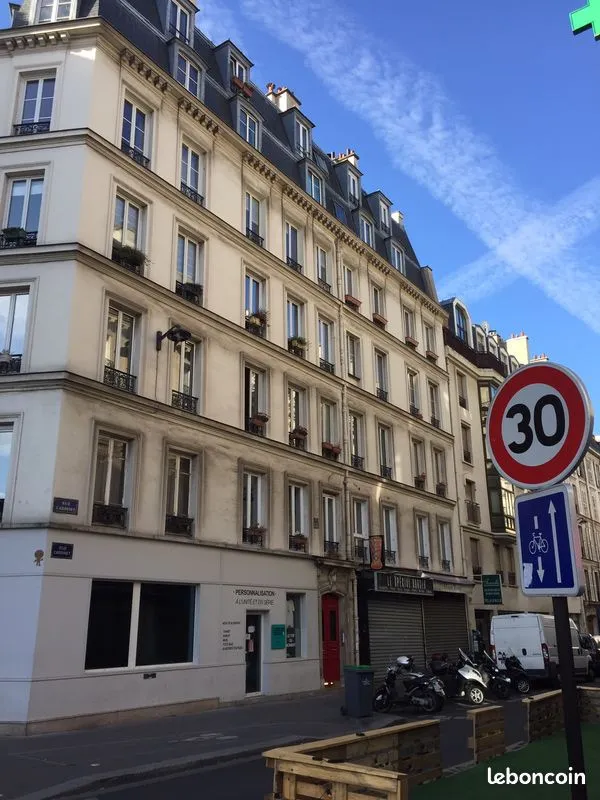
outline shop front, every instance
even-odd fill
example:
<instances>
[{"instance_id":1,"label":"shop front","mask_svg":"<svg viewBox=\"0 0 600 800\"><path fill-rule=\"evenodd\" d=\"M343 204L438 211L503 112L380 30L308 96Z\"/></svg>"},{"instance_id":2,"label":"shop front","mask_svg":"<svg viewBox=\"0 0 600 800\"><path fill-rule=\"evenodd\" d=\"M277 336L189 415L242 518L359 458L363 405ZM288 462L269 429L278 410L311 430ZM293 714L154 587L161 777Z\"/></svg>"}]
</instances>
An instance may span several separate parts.
<instances>
[{"instance_id":1,"label":"shop front","mask_svg":"<svg viewBox=\"0 0 600 800\"><path fill-rule=\"evenodd\" d=\"M388 665L401 655L413 656L416 668L424 668L434 652L446 652L453 658L459 647L467 648L469 641L465 595L464 591L446 591L447 587L432 577L421 577L413 573L382 570L362 572L359 577L358 596L360 662L373 666L378 680L382 678Z\"/></svg>"}]
</instances>

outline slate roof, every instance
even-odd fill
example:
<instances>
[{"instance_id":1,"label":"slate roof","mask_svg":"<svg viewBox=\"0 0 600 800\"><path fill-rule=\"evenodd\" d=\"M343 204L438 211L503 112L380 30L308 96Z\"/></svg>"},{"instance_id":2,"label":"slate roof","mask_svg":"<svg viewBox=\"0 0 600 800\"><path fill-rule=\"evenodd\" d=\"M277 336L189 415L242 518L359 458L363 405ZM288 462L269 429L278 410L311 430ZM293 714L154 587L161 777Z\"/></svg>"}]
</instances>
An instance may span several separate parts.
<instances>
[{"instance_id":1,"label":"slate roof","mask_svg":"<svg viewBox=\"0 0 600 800\"><path fill-rule=\"evenodd\" d=\"M159 7L164 0L104 0L78 0L77 17L83 18L100 16L163 70L169 71L169 37L163 33ZM292 181L305 191L304 170L287 136L280 111L253 82L254 93L247 101L263 120L261 154ZM197 27L194 34L193 49L206 68L208 77L205 83L204 103L222 122L232 128L236 128L233 112L232 93L226 76L222 75L215 57L216 46ZM334 202L346 208L346 225L358 234L358 216L347 201L332 160L312 141L312 151L320 156L317 165L327 176L325 183L325 202L327 210L337 218ZM422 291L437 302L437 298L432 297L423 278L419 262L404 227L390 217L391 235L404 251L406 277ZM374 224L374 250L389 263L387 238ZM33 0L23 0L21 8L14 16L13 27L27 26L27 17ZM360 209L372 217L368 200L374 193L361 190ZM145 24L137 15L142 17L150 24Z\"/></svg>"}]
</instances>

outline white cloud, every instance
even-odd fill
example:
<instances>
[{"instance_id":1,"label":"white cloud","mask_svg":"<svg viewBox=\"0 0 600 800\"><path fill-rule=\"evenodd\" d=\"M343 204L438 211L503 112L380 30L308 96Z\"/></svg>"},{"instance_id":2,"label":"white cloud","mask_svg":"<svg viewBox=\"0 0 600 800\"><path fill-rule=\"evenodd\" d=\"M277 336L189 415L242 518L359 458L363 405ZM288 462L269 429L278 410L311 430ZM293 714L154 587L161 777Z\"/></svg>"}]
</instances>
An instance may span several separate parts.
<instances>
[{"instance_id":1,"label":"white cloud","mask_svg":"<svg viewBox=\"0 0 600 800\"><path fill-rule=\"evenodd\" d=\"M196 16L195 25L216 45L221 44L224 40L231 39L240 49L244 49L243 39L236 21L236 14L222 2L212 2L212 0L208 0L200 4L200 9Z\"/></svg>"},{"instance_id":2,"label":"white cloud","mask_svg":"<svg viewBox=\"0 0 600 800\"><path fill-rule=\"evenodd\" d=\"M388 55L381 43L369 35L349 14L347 8L321 0L307 0L295 7L286 0L241 0L242 11L280 40L304 55L306 62L340 103L371 124L374 135L382 141L394 166L404 171L444 204L492 251L483 261L468 266L469 284L485 291L494 290L516 274L530 279L556 302L598 330L594 320L600 297L600 285L592 270L582 269L576 260L564 258L564 250L597 227L600 215L600 180L591 181L550 212L525 194L514 176L499 159L490 142L474 133L447 97L436 79L400 56ZM552 258L552 266L560 269L548 269L545 259ZM340 149L353 143L341 143Z\"/></svg>"}]
</instances>

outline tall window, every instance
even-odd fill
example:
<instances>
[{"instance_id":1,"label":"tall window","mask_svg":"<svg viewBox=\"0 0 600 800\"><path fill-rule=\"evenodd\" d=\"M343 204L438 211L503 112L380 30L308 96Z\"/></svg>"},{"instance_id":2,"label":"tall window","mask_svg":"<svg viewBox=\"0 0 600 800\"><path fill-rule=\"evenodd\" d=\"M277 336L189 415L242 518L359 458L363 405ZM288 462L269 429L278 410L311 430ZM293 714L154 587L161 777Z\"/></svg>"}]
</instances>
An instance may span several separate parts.
<instances>
[{"instance_id":1,"label":"tall window","mask_svg":"<svg viewBox=\"0 0 600 800\"><path fill-rule=\"evenodd\" d=\"M322 203L322 181L320 177L310 170L308 170L308 193L317 203Z\"/></svg>"},{"instance_id":2,"label":"tall window","mask_svg":"<svg viewBox=\"0 0 600 800\"><path fill-rule=\"evenodd\" d=\"M438 525L440 552L442 564L442 569L448 571L452 571L453 558L451 528L449 522L444 521L440 521Z\"/></svg>"},{"instance_id":3,"label":"tall window","mask_svg":"<svg viewBox=\"0 0 600 800\"><path fill-rule=\"evenodd\" d=\"M424 325L425 343L426 351L429 353L436 354L436 348L435 331L434 327L426 323Z\"/></svg>"},{"instance_id":4,"label":"tall window","mask_svg":"<svg viewBox=\"0 0 600 800\"><path fill-rule=\"evenodd\" d=\"M249 316L265 308L265 284L264 280L251 274L247 273L245 277L245 308L246 316Z\"/></svg>"},{"instance_id":5,"label":"tall window","mask_svg":"<svg viewBox=\"0 0 600 800\"><path fill-rule=\"evenodd\" d=\"M24 87L23 103L20 124L25 125L35 125L33 132L49 130L52 113L55 88L55 76L27 80Z\"/></svg>"},{"instance_id":6,"label":"tall window","mask_svg":"<svg viewBox=\"0 0 600 800\"><path fill-rule=\"evenodd\" d=\"M389 232L390 227L389 214L389 207L384 202L380 202L380 221L381 227L385 233Z\"/></svg>"},{"instance_id":7,"label":"tall window","mask_svg":"<svg viewBox=\"0 0 600 800\"><path fill-rule=\"evenodd\" d=\"M434 473L435 482L437 486L443 485L445 487L447 483L446 470L446 458L444 450L435 448L433 451Z\"/></svg>"},{"instance_id":8,"label":"tall window","mask_svg":"<svg viewBox=\"0 0 600 800\"><path fill-rule=\"evenodd\" d=\"M196 587L191 585L158 583L133 583L126 581L93 580L91 593L85 662L85 669L89 670L170 664L191 663L194 659Z\"/></svg>"},{"instance_id":9,"label":"tall window","mask_svg":"<svg viewBox=\"0 0 600 800\"><path fill-rule=\"evenodd\" d=\"M348 374L353 377L360 378L361 373L360 356L360 340L351 334L347 334L347 347L348 369Z\"/></svg>"},{"instance_id":10,"label":"tall window","mask_svg":"<svg viewBox=\"0 0 600 800\"><path fill-rule=\"evenodd\" d=\"M291 261L293 265L298 265L301 259L300 235L299 231L295 226L286 221L285 230L286 258L289 264Z\"/></svg>"},{"instance_id":11,"label":"tall window","mask_svg":"<svg viewBox=\"0 0 600 800\"><path fill-rule=\"evenodd\" d=\"M359 184L358 177L352 172L348 172L348 184L349 200L351 204L358 204L360 198L359 195Z\"/></svg>"},{"instance_id":12,"label":"tall window","mask_svg":"<svg viewBox=\"0 0 600 800\"><path fill-rule=\"evenodd\" d=\"M264 524L264 514L265 500L263 496L265 489L265 479L263 475L247 471L243 475L243 496L242 500L243 522L243 528L253 528Z\"/></svg>"},{"instance_id":13,"label":"tall window","mask_svg":"<svg viewBox=\"0 0 600 800\"><path fill-rule=\"evenodd\" d=\"M115 217L113 231L113 240L124 246L140 249L141 239L141 228L142 210L140 206L133 202L121 196L117 195L115 203Z\"/></svg>"},{"instance_id":14,"label":"tall window","mask_svg":"<svg viewBox=\"0 0 600 800\"><path fill-rule=\"evenodd\" d=\"M419 411L420 407L419 379L418 374L412 370L407 370L408 390L408 395L410 408L411 412L415 413Z\"/></svg>"},{"instance_id":15,"label":"tall window","mask_svg":"<svg viewBox=\"0 0 600 800\"><path fill-rule=\"evenodd\" d=\"M260 234L260 201L250 193L246 192L245 213L246 229L256 234Z\"/></svg>"},{"instance_id":16,"label":"tall window","mask_svg":"<svg viewBox=\"0 0 600 800\"><path fill-rule=\"evenodd\" d=\"M253 147L257 148L258 138L258 120L252 115L242 108L240 109L239 130L241 137Z\"/></svg>"},{"instance_id":17,"label":"tall window","mask_svg":"<svg viewBox=\"0 0 600 800\"><path fill-rule=\"evenodd\" d=\"M200 73L199 69L183 56L179 53L177 61L176 80L182 85L192 94L196 97L200 95Z\"/></svg>"},{"instance_id":18,"label":"tall window","mask_svg":"<svg viewBox=\"0 0 600 800\"><path fill-rule=\"evenodd\" d=\"M368 538L369 534L368 505L368 501L362 499L354 498L352 502L352 515L353 535L363 538Z\"/></svg>"},{"instance_id":19,"label":"tall window","mask_svg":"<svg viewBox=\"0 0 600 800\"><path fill-rule=\"evenodd\" d=\"M183 143L181 150L181 182L183 190L191 190L202 197L204 189L203 184L203 168L204 160L202 155ZM192 199L198 200L198 198L192 197Z\"/></svg>"},{"instance_id":20,"label":"tall window","mask_svg":"<svg viewBox=\"0 0 600 800\"><path fill-rule=\"evenodd\" d=\"M111 304L108 309L107 328L105 351L105 366L127 374L133 374L133 353L135 322L134 316Z\"/></svg>"},{"instance_id":21,"label":"tall window","mask_svg":"<svg viewBox=\"0 0 600 800\"><path fill-rule=\"evenodd\" d=\"M94 491L94 503L102 505L123 506L124 502L126 472L128 453L128 442L120 438L105 434L99 434L97 443L96 468Z\"/></svg>"},{"instance_id":22,"label":"tall window","mask_svg":"<svg viewBox=\"0 0 600 800\"><path fill-rule=\"evenodd\" d=\"M458 337L464 342L468 342L468 327L466 315L464 311L460 308L456 307L455 311L456 329L456 333Z\"/></svg>"},{"instance_id":23,"label":"tall window","mask_svg":"<svg viewBox=\"0 0 600 800\"><path fill-rule=\"evenodd\" d=\"M376 387L378 396L382 399L387 399L388 376L387 359L387 355L379 351L375 351L375 367Z\"/></svg>"},{"instance_id":24,"label":"tall window","mask_svg":"<svg viewBox=\"0 0 600 800\"><path fill-rule=\"evenodd\" d=\"M8 479L11 463L11 456L13 433L13 427L12 423L4 423L0 425L0 521L2 520L2 516L4 509L4 504L8 487Z\"/></svg>"},{"instance_id":25,"label":"tall window","mask_svg":"<svg viewBox=\"0 0 600 800\"><path fill-rule=\"evenodd\" d=\"M466 377L463 373L457 373L456 377L457 379L457 387L459 403L460 406L466 409L468 406L468 395Z\"/></svg>"},{"instance_id":26,"label":"tall window","mask_svg":"<svg viewBox=\"0 0 600 800\"><path fill-rule=\"evenodd\" d=\"M317 277L319 281L329 286L329 282L327 251L317 245L316 250L316 255Z\"/></svg>"},{"instance_id":27,"label":"tall window","mask_svg":"<svg viewBox=\"0 0 600 800\"><path fill-rule=\"evenodd\" d=\"M288 531L290 536L299 535L307 536L307 487L302 485L294 484L290 484L288 488Z\"/></svg>"},{"instance_id":28,"label":"tall window","mask_svg":"<svg viewBox=\"0 0 600 800\"><path fill-rule=\"evenodd\" d=\"M345 294L352 297L356 297L358 293L358 284L356 278L355 271L351 268L346 266L344 269L344 280Z\"/></svg>"},{"instance_id":29,"label":"tall window","mask_svg":"<svg viewBox=\"0 0 600 800\"><path fill-rule=\"evenodd\" d=\"M302 427L305 425L305 416L306 412L305 403L306 398L304 389L289 384L288 389L288 429L290 432Z\"/></svg>"},{"instance_id":30,"label":"tall window","mask_svg":"<svg viewBox=\"0 0 600 800\"><path fill-rule=\"evenodd\" d=\"M309 154L310 150L310 135L308 127L298 120L297 119L295 128L296 132L296 149L300 155L305 156Z\"/></svg>"},{"instance_id":31,"label":"tall window","mask_svg":"<svg viewBox=\"0 0 600 800\"><path fill-rule=\"evenodd\" d=\"M176 36L186 42L189 42L190 22L190 17L189 13L173 0L170 0L169 9L169 27L171 35Z\"/></svg>"},{"instance_id":32,"label":"tall window","mask_svg":"<svg viewBox=\"0 0 600 800\"><path fill-rule=\"evenodd\" d=\"M465 425L461 425L461 435L463 451L463 460L468 463L472 463L471 435L471 432L469 427Z\"/></svg>"},{"instance_id":33,"label":"tall window","mask_svg":"<svg viewBox=\"0 0 600 800\"><path fill-rule=\"evenodd\" d=\"M245 83L247 80L247 73L246 68L238 59L231 55L230 60L230 66L231 78L237 78Z\"/></svg>"},{"instance_id":34,"label":"tall window","mask_svg":"<svg viewBox=\"0 0 600 800\"><path fill-rule=\"evenodd\" d=\"M418 555L422 566L429 567L430 551L429 520L426 516L417 515L416 519L417 533L417 543Z\"/></svg>"},{"instance_id":35,"label":"tall window","mask_svg":"<svg viewBox=\"0 0 600 800\"><path fill-rule=\"evenodd\" d=\"M394 268L403 274L405 274L404 258L402 250L396 246L392 245L391 251L392 257L392 264Z\"/></svg>"},{"instance_id":36,"label":"tall window","mask_svg":"<svg viewBox=\"0 0 600 800\"><path fill-rule=\"evenodd\" d=\"M364 217L362 215L360 218L360 238L369 246L373 247L374 241L374 237L373 226L371 222Z\"/></svg>"},{"instance_id":37,"label":"tall window","mask_svg":"<svg viewBox=\"0 0 600 800\"><path fill-rule=\"evenodd\" d=\"M404 329L405 337L415 339L415 316L413 311L405 307L403 310L404 325Z\"/></svg>"},{"instance_id":38,"label":"tall window","mask_svg":"<svg viewBox=\"0 0 600 800\"><path fill-rule=\"evenodd\" d=\"M245 415L248 420L255 415L265 411L264 407L265 387L265 377L264 373L250 366L246 366L245 371Z\"/></svg>"},{"instance_id":39,"label":"tall window","mask_svg":"<svg viewBox=\"0 0 600 800\"><path fill-rule=\"evenodd\" d=\"M37 21L41 23L59 21L65 19L69 19L71 15L72 4L72 0L40 0L38 15Z\"/></svg>"},{"instance_id":40,"label":"tall window","mask_svg":"<svg viewBox=\"0 0 600 800\"><path fill-rule=\"evenodd\" d=\"M168 455L167 474L167 487L166 510L167 515L187 518L191 517L191 499L193 458L189 456L170 451Z\"/></svg>"},{"instance_id":41,"label":"tall window","mask_svg":"<svg viewBox=\"0 0 600 800\"><path fill-rule=\"evenodd\" d=\"M372 310L373 314L377 314L383 317L385 313L384 304L384 297L382 288L374 285L372 288Z\"/></svg>"},{"instance_id":42,"label":"tall window","mask_svg":"<svg viewBox=\"0 0 600 800\"><path fill-rule=\"evenodd\" d=\"M302 337L304 328L303 320L304 314L304 308L303 304L292 299L288 299L287 304L287 318L288 338Z\"/></svg>"},{"instance_id":43,"label":"tall window","mask_svg":"<svg viewBox=\"0 0 600 800\"><path fill-rule=\"evenodd\" d=\"M179 234L178 239L177 262L177 281L184 283L201 284L202 268L203 243L192 239L183 234Z\"/></svg>"},{"instance_id":44,"label":"tall window","mask_svg":"<svg viewBox=\"0 0 600 800\"><path fill-rule=\"evenodd\" d=\"M324 493L322 499L322 514L324 538L325 542L334 543L338 542L338 522L337 505L338 499L336 495Z\"/></svg>"},{"instance_id":45,"label":"tall window","mask_svg":"<svg viewBox=\"0 0 600 800\"><path fill-rule=\"evenodd\" d=\"M385 553L385 560L386 564L393 564L397 562L398 546L397 513L395 508L391 506L382 506L382 515Z\"/></svg>"},{"instance_id":46,"label":"tall window","mask_svg":"<svg viewBox=\"0 0 600 800\"><path fill-rule=\"evenodd\" d=\"M22 355L24 351L29 295L28 289L16 289L12 291L0 291L0 351L16 355Z\"/></svg>"},{"instance_id":47,"label":"tall window","mask_svg":"<svg viewBox=\"0 0 600 800\"><path fill-rule=\"evenodd\" d=\"M136 153L145 156L147 144L147 114L130 101L125 99L123 111L122 132L122 147L125 149L131 149Z\"/></svg>"},{"instance_id":48,"label":"tall window","mask_svg":"<svg viewBox=\"0 0 600 800\"><path fill-rule=\"evenodd\" d=\"M333 364L333 324L320 318L318 323L319 337L319 359L329 364Z\"/></svg>"},{"instance_id":49,"label":"tall window","mask_svg":"<svg viewBox=\"0 0 600 800\"><path fill-rule=\"evenodd\" d=\"M37 233L39 229L41 207L44 181L43 177L14 178L10 184L10 190L6 228L22 228L29 233Z\"/></svg>"},{"instance_id":50,"label":"tall window","mask_svg":"<svg viewBox=\"0 0 600 800\"><path fill-rule=\"evenodd\" d=\"M392 466L393 462L392 443L391 431L389 427L382 425L378 425L378 432L379 458L380 467L383 477L393 478L393 470Z\"/></svg>"},{"instance_id":51,"label":"tall window","mask_svg":"<svg viewBox=\"0 0 600 800\"><path fill-rule=\"evenodd\" d=\"M355 413L350 413L349 417L350 429L350 437L351 455L357 457L361 458L363 453L363 420L361 416Z\"/></svg>"},{"instance_id":52,"label":"tall window","mask_svg":"<svg viewBox=\"0 0 600 800\"><path fill-rule=\"evenodd\" d=\"M334 444L337 440L336 407L334 404L326 401L321 401L321 427L322 441Z\"/></svg>"},{"instance_id":53,"label":"tall window","mask_svg":"<svg viewBox=\"0 0 600 800\"><path fill-rule=\"evenodd\" d=\"M171 374L171 386L172 390L188 396L194 396L194 381L196 350L196 345L190 341L175 344L173 348Z\"/></svg>"},{"instance_id":54,"label":"tall window","mask_svg":"<svg viewBox=\"0 0 600 800\"><path fill-rule=\"evenodd\" d=\"M432 382L428 382L429 399L431 419L433 424L439 427L440 423L440 409L439 386Z\"/></svg>"},{"instance_id":55,"label":"tall window","mask_svg":"<svg viewBox=\"0 0 600 800\"><path fill-rule=\"evenodd\" d=\"M425 456L423 442L419 440L413 439L411 443L412 449L412 456L414 475L418 477L425 474Z\"/></svg>"}]
</instances>

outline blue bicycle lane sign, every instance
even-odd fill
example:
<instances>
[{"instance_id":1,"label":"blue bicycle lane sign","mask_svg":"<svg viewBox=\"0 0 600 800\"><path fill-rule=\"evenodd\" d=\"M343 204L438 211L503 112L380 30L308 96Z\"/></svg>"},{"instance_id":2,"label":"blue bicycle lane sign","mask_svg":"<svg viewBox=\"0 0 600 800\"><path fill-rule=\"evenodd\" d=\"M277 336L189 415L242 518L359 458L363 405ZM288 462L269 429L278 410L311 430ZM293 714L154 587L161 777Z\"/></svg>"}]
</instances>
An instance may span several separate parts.
<instances>
[{"instance_id":1,"label":"blue bicycle lane sign","mask_svg":"<svg viewBox=\"0 0 600 800\"><path fill-rule=\"evenodd\" d=\"M552 488L518 496L515 501L515 511L522 592L526 595L565 596L580 596L583 592L583 577L581 548L573 490L570 485L562 484Z\"/></svg>"}]
</instances>

